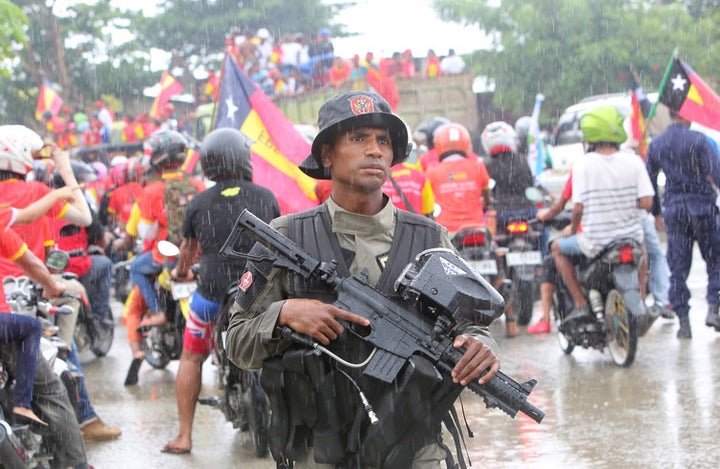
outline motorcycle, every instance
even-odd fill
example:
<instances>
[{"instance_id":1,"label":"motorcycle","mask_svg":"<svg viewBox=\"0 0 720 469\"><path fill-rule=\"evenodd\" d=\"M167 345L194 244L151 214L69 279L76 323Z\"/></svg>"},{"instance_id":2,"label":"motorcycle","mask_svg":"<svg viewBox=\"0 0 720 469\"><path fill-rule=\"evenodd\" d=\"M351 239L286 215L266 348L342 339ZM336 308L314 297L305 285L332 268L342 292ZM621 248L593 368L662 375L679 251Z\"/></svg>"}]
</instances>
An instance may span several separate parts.
<instances>
[{"instance_id":1,"label":"motorcycle","mask_svg":"<svg viewBox=\"0 0 720 469\"><path fill-rule=\"evenodd\" d=\"M28 425L16 425L12 419L14 370L17 365L12 346L4 345L0 347L0 467L11 469L40 468L50 467L53 457L43 434L31 431ZM41 288L25 276L15 278L9 277L4 280L3 285L8 297L8 302L14 314L24 314L36 317L41 323L43 330L39 351L55 373L59 375L68 392L71 402L76 405L79 400L76 378L70 370L67 362L63 359L69 351L68 345L54 335L58 331L51 317L57 314L71 314L74 310L69 306L54 306L40 296Z\"/></svg>"},{"instance_id":2,"label":"motorcycle","mask_svg":"<svg viewBox=\"0 0 720 469\"><path fill-rule=\"evenodd\" d=\"M518 324L523 326L528 324L532 317L534 304L538 287L536 280L542 267L542 254L540 248L540 241L543 227L535 219L525 216L513 216L498 225L495 239L498 247L506 249L503 259L506 275L511 280L513 289L511 300ZM534 188L527 188L526 193L527 199L534 200L528 191L538 190Z\"/></svg>"},{"instance_id":3,"label":"motorcycle","mask_svg":"<svg viewBox=\"0 0 720 469\"><path fill-rule=\"evenodd\" d=\"M475 271L486 279L494 286L499 273L498 262L502 262L502 258L508 250L498 247L490 229L487 225L479 224L473 224L460 227L450 240L458 253ZM512 301L513 285L510 279L506 278L501 285L496 287L503 297L506 303Z\"/></svg>"},{"instance_id":4,"label":"motorcycle","mask_svg":"<svg viewBox=\"0 0 720 469\"><path fill-rule=\"evenodd\" d=\"M153 368L164 369L171 360L179 359L182 351L184 330L189 311L190 299L197 286L196 281L179 281L172 279L169 270L167 259L179 255L179 248L172 243L164 240L158 243L158 249L165 259L163 271L157 276L156 285L160 303L165 306L165 313L168 323L157 326L144 326L140 328L143 334L142 348L145 354L145 359Z\"/></svg>"},{"instance_id":5,"label":"motorcycle","mask_svg":"<svg viewBox=\"0 0 720 469\"><path fill-rule=\"evenodd\" d=\"M635 359L638 338L644 335L658 316L649 313L641 294L638 272L642 254L642 245L631 238L615 240L593 259L583 259L576 267L579 283L592 312L591 316L585 319L566 323L562 322L573 309L574 303L566 286L561 281L556 287L553 299L554 316L559 325L558 339L561 350L566 354L571 354L577 345L586 349L593 348L603 352L607 348L615 364L622 367L629 367ZM561 229L569 223L570 219L567 214L556 221L548 222L553 228Z\"/></svg>"},{"instance_id":6,"label":"motorcycle","mask_svg":"<svg viewBox=\"0 0 720 469\"><path fill-rule=\"evenodd\" d=\"M215 330L215 347L213 351L218 368L218 388L223 395L199 399L199 403L218 408L223 412L227 421L232 423L233 428L239 428L243 431L248 431L253 441L256 457L260 458L268 456L269 450L269 443L270 407L268 399L260 381L261 375L261 370L244 370L236 366L228 359L225 347L225 339L230 316L230 309L238 290L238 286L231 286L221 307Z\"/></svg>"}]
</instances>

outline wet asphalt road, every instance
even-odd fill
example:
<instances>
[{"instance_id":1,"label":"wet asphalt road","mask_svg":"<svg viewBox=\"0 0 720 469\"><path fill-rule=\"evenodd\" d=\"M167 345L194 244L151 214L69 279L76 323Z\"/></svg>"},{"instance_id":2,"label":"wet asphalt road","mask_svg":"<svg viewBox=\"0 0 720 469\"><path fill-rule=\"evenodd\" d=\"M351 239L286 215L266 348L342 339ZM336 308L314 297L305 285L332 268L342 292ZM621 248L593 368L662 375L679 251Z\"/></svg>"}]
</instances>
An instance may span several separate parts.
<instances>
[{"instance_id":1,"label":"wet asphalt road","mask_svg":"<svg viewBox=\"0 0 720 469\"><path fill-rule=\"evenodd\" d=\"M480 398L468 392L463 395L465 415L475 438L465 438L472 467L677 468L717 468L720 460L718 452L720 409L720 334L704 326L706 276L704 263L696 250L689 285L693 295L691 316L694 338L688 342L676 339L677 322L660 318L640 341L635 364L626 369L615 366L608 353L576 348L572 355L565 355L558 346L555 331L545 336L522 335L513 339L505 339L502 319L491 326L500 346L503 371L520 382L534 377L539 382L529 400L547 413L541 425L522 415L512 419L496 409L486 410ZM83 358L91 399L99 415L109 424L121 427L124 434L116 441L86 444L89 460L97 469L129 468L273 468L272 461L254 458L251 442L246 434L232 429L219 410L199 406L195 419L193 452L188 455L165 455L159 450L177 431L174 385L178 362L173 362L164 370L155 370L143 363L138 386L124 387L123 382L131 355L125 337L125 328L118 323L114 345L108 356L100 359L84 353ZM204 367L202 397L216 394L214 366L208 361ZM113 310L118 319L122 306L114 303Z\"/></svg>"}]
</instances>

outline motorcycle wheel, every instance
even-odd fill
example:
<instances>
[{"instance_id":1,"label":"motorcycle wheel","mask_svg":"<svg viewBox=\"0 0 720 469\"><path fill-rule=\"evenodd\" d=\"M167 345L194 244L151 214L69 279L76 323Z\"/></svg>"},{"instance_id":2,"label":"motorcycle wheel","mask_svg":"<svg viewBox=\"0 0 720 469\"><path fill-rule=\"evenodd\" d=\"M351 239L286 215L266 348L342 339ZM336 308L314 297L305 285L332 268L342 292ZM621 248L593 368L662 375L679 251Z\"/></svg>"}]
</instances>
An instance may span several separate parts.
<instances>
[{"instance_id":1,"label":"motorcycle wheel","mask_svg":"<svg viewBox=\"0 0 720 469\"><path fill-rule=\"evenodd\" d=\"M531 282L521 280L517 277L512 279L513 287L515 290L513 297L513 310L517 319L518 326L527 326L532 318L534 302L533 293L533 286Z\"/></svg>"},{"instance_id":2,"label":"motorcycle wheel","mask_svg":"<svg viewBox=\"0 0 720 469\"><path fill-rule=\"evenodd\" d=\"M561 349L564 353L568 355L573 352L575 346L573 342L569 340L567 336L563 332L558 332L557 336L559 345Z\"/></svg>"},{"instance_id":3,"label":"motorcycle wheel","mask_svg":"<svg viewBox=\"0 0 720 469\"><path fill-rule=\"evenodd\" d=\"M94 336L90 346L91 351L98 357L103 357L108 353L112 345L114 336L114 321L110 320L104 320L97 317L93 317L93 328Z\"/></svg>"},{"instance_id":4,"label":"motorcycle wheel","mask_svg":"<svg viewBox=\"0 0 720 469\"><path fill-rule=\"evenodd\" d=\"M557 335L558 343L561 349L564 353L568 355L572 353L574 349L575 345L564 333L558 331ZM562 318L559 312L560 308L559 304L561 300L555 292L552 301L553 313L555 321L558 326L562 323Z\"/></svg>"},{"instance_id":5,"label":"motorcycle wheel","mask_svg":"<svg viewBox=\"0 0 720 469\"><path fill-rule=\"evenodd\" d=\"M84 351L92 344L92 340L89 333L88 327L83 319L79 318L76 323L73 338L76 344L79 353Z\"/></svg>"},{"instance_id":6,"label":"motorcycle wheel","mask_svg":"<svg viewBox=\"0 0 720 469\"><path fill-rule=\"evenodd\" d=\"M145 359L154 369L164 369L170 361L170 357L166 354L153 348L153 344L157 341L162 341L162 333L156 326L144 337L141 345L145 355Z\"/></svg>"},{"instance_id":7,"label":"motorcycle wheel","mask_svg":"<svg viewBox=\"0 0 720 469\"><path fill-rule=\"evenodd\" d=\"M613 289L608 292L605 304L605 316L607 335L608 348L615 364L624 367L630 366L633 362L635 357L637 345L637 330L635 322L628 310L624 305L622 296L619 291Z\"/></svg>"},{"instance_id":8,"label":"motorcycle wheel","mask_svg":"<svg viewBox=\"0 0 720 469\"><path fill-rule=\"evenodd\" d=\"M269 450L269 443L268 438L270 419L270 413L268 399L261 385L260 378L260 371L250 371L250 386L251 400L252 404L248 410L250 434L253 440L255 451L255 456L259 458L267 457Z\"/></svg>"}]
</instances>

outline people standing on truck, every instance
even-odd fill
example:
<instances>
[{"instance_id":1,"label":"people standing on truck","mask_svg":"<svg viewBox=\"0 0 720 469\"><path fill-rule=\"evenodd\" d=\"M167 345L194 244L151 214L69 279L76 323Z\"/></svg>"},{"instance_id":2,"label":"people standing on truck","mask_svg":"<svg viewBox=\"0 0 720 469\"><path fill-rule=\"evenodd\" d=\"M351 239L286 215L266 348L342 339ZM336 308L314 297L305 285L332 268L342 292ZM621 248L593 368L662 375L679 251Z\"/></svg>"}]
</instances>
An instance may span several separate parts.
<instances>
[{"instance_id":1,"label":"people standing on truck","mask_svg":"<svg viewBox=\"0 0 720 469\"><path fill-rule=\"evenodd\" d=\"M231 234L235 221L243 209L247 209L266 223L280 215L279 205L273 193L266 188L252 183L252 167L250 149L252 142L239 131L234 129L225 128L212 131L204 138L200 151L200 162L205 177L217 184L196 196L190 201L183 224L183 236L177 266L171 272L172 278L192 280L193 276L190 267L199 253L199 276L197 289L192 296L189 315L185 327L182 352L176 380L176 393L179 421L179 430L177 436L162 448L162 452L173 454L184 454L190 452L192 445L192 424L202 381L202 366L214 346L214 329L217 318L229 287L238 284L246 263L223 258L220 254L220 249ZM250 237L244 237L234 249L247 253L254 243Z\"/></svg>"},{"instance_id":2,"label":"people standing on truck","mask_svg":"<svg viewBox=\"0 0 720 469\"><path fill-rule=\"evenodd\" d=\"M461 74L465 71L466 65L464 60L460 56L456 54L454 49L450 48L447 56L443 57L440 62L440 68L443 75L454 75Z\"/></svg>"},{"instance_id":3,"label":"people standing on truck","mask_svg":"<svg viewBox=\"0 0 720 469\"><path fill-rule=\"evenodd\" d=\"M402 268L425 248L452 246L446 230L427 218L396 209L381 190L391 166L404 160L407 153L408 136L405 123L391 111L389 104L373 91L350 91L329 99L320 108L318 118L320 131L313 142L311 155L300 165L302 171L315 179L332 179L332 195L323 205L307 211L273 220L273 226L319 260L337 259L339 276L366 271L368 283L384 293L390 293ZM281 269L274 269L271 262L249 261L227 335L228 357L245 370L263 367L263 379L278 383L277 392L269 392L270 399L283 404L288 414L273 414L270 440L277 462L315 466L320 463L353 467L380 466L387 454L361 446L366 434L362 415L362 405L354 388L337 370L329 369L325 378L337 398L329 402L317 402L315 392L301 393L294 383L307 383L312 376L286 368L298 349L279 333L284 325L326 346L332 343L345 348L354 357L365 353L366 346L351 334L342 334L345 328L339 320L369 326L365 318L331 305L333 290L318 281L305 282ZM388 432L384 442L390 444L407 435L406 441L387 450L401 450L408 459L390 467L438 467L449 453L442 449L439 427L424 431L427 415L413 417L403 412L395 421L412 430L401 435L382 420L377 428ZM463 385L475 380L484 383L498 370L499 360L493 351L495 345L486 327L470 325L465 330L455 331L455 347L466 346L464 357L452 372L453 380ZM367 395L397 399L396 387L361 376L353 379ZM316 421L311 417L329 406L341 406L342 411L331 413L336 422ZM327 439L312 438L313 429L333 425ZM278 382L285 372L297 377L298 381ZM324 363L322 358L311 358L312 366ZM421 389L407 389L413 396L422 395ZM309 416L305 423L290 416Z\"/></svg>"},{"instance_id":4,"label":"people standing on truck","mask_svg":"<svg viewBox=\"0 0 720 469\"><path fill-rule=\"evenodd\" d=\"M440 60L436 54L433 49L429 49L427 53L424 71L424 76L428 78L435 78L441 76L442 72L440 64Z\"/></svg>"}]
</instances>

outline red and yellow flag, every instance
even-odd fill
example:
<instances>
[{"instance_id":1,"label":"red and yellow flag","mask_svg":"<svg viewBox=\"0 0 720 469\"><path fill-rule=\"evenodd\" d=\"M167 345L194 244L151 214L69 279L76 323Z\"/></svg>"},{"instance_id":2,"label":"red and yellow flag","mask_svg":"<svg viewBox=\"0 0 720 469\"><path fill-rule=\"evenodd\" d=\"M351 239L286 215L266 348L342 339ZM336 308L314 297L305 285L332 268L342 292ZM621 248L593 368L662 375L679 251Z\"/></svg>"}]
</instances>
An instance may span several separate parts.
<instances>
[{"instance_id":1,"label":"red and yellow flag","mask_svg":"<svg viewBox=\"0 0 720 469\"><path fill-rule=\"evenodd\" d=\"M253 172L253 182L273 190L283 214L298 212L316 206L318 202L315 192L316 181L302 172L297 166L310 154L311 146L276 105L238 66L234 59L228 54L226 56L222 74L214 128L222 128L229 127L237 129L255 142L251 149Z\"/></svg>"},{"instance_id":2,"label":"red and yellow flag","mask_svg":"<svg viewBox=\"0 0 720 469\"><path fill-rule=\"evenodd\" d=\"M164 71L159 81L161 88L154 101L149 116L156 119L160 117L163 110L172 97L183 92L185 87L177 80L172 75L169 71Z\"/></svg>"},{"instance_id":3,"label":"red and yellow flag","mask_svg":"<svg viewBox=\"0 0 720 469\"><path fill-rule=\"evenodd\" d=\"M36 109L35 116L38 121L42 121L43 117L43 113L47 111L51 112L53 116L56 116L60 110L63 104L63 100L54 88L52 83L47 79L43 77L43 82L40 88Z\"/></svg>"},{"instance_id":4,"label":"red and yellow flag","mask_svg":"<svg viewBox=\"0 0 720 469\"><path fill-rule=\"evenodd\" d=\"M688 120L716 130L720 130L720 98L694 71L690 66L680 59L675 58L670 69L663 82L660 92L660 101L671 109L677 111L678 115Z\"/></svg>"}]
</instances>

